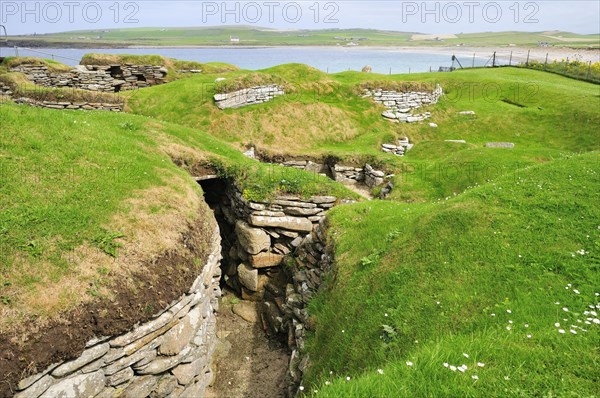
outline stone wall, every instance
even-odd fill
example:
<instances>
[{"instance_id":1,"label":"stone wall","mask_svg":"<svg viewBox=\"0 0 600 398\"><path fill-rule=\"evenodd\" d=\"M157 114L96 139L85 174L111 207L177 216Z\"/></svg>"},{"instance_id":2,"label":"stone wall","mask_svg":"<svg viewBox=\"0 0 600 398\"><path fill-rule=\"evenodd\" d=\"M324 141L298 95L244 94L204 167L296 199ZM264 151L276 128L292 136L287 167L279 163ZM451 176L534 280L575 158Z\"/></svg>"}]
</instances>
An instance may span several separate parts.
<instances>
[{"instance_id":1,"label":"stone wall","mask_svg":"<svg viewBox=\"0 0 600 398\"><path fill-rule=\"evenodd\" d=\"M120 336L100 337L88 342L85 351L75 360L52 365L43 372L25 379L19 383L16 398L56 398L60 397L79 398L95 397L106 398L117 396L135 398L154 397L202 397L205 389L213 377L210 365L211 357L216 345L215 314L221 292L219 285L221 274L220 264L221 254L220 237L218 228L213 231L212 251L203 269L187 293L148 322L135 327L129 332Z\"/></svg>"},{"instance_id":2,"label":"stone wall","mask_svg":"<svg viewBox=\"0 0 600 398\"><path fill-rule=\"evenodd\" d=\"M327 246L327 220L323 219L315 229L304 238L294 253L291 269L293 283L287 285L285 292L285 298L281 305L281 322L286 329L288 344L291 354L287 373L288 389L288 396L295 396L301 383L305 372L309 365L309 356L304 352L306 332L315 326L309 321L308 304L320 288L326 275L332 271L334 258L332 248ZM266 318L269 324L278 323L277 313L274 305L264 302Z\"/></svg>"},{"instance_id":3,"label":"stone wall","mask_svg":"<svg viewBox=\"0 0 600 398\"><path fill-rule=\"evenodd\" d=\"M287 167L291 167L323 175L346 185L362 184L372 188L380 185L384 183L386 174L382 171L376 170L368 164L363 167L346 166L339 164L329 165L320 163L316 163L309 160L294 160L280 163L281 166Z\"/></svg>"},{"instance_id":4,"label":"stone wall","mask_svg":"<svg viewBox=\"0 0 600 398\"><path fill-rule=\"evenodd\" d=\"M244 89L229 93L217 94L214 95L214 99L216 104L219 109L237 108L267 102L278 96L285 94L283 87L276 85L269 85L267 86L260 86Z\"/></svg>"},{"instance_id":5,"label":"stone wall","mask_svg":"<svg viewBox=\"0 0 600 398\"><path fill-rule=\"evenodd\" d=\"M381 89L370 90L366 89L363 97L367 98L371 98L376 102L381 104L388 109L382 113L383 117L392 120L411 123L421 121L428 118L432 115L428 112L420 114L413 113L413 111L423 106L437 103L440 97L443 93L442 87L438 84L435 89L431 93L427 92L405 92L389 91Z\"/></svg>"},{"instance_id":6,"label":"stone wall","mask_svg":"<svg viewBox=\"0 0 600 398\"><path fill-rule=\"evenodd\" d=\"M115 112L119 112L123 111L123 105L121 104L110 103L82 102L77 102L63 101L59 102L53 101L40 101L24 97L20 97L13 100L17 103L29 104L30 106L41 107L51 109L60 109L83 110L106 110Z\"/></svg>"},{"instance_id":7,"label":"stone wall","mask_svg":"<svg viewBox=\"0 0 600 398\"><path fill-rule=\"evenodd\" d=\"M87 90L105 92L116 92L135 89L164 83L167 73L167 68L160 66L127 64L102 66L96 65L80 65L67 72L54 72L44 65L24 64L11 68L11 72L21 72L34 84L46 87L68 87Z\"/></svg>"},{"instance_id":8,"label":"stone wall","mask_svg":"<svg viewBox=\"0 0 600 398\"><path fill-rule=\"evenodd\" d=\"M248 201L243 197L239 189L232 184L228 184L224 195L221 196L219 203L209 203L220 219L221 230L224 235L223 244L223 258L224 282L243 299L254 301L273 300L284 292L287 278L282 267L285 257L295 250L306 236L311 233L320 220L325 216L325 212L337 203L337 198L332 196L315 196L305 200L295 196L281 196L268 203Z\"/></svg>"}]
</instances>

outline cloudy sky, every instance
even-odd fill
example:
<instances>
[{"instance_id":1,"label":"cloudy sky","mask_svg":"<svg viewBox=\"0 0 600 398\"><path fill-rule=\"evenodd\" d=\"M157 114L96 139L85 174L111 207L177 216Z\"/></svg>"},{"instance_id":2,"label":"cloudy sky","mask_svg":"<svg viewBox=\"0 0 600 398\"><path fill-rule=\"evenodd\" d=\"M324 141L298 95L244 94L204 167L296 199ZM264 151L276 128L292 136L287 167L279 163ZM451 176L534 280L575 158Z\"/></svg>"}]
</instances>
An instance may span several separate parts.
<instances>
[{"instance_id":1,"label":"cloudy sky","mask_svg":"<svg viewBox=\"0 0 600 398\"><path fill-rule=\"evenodd\" d=\"M458 33L514 30L519 31L535 31L558 30L589 34L600 32L600 4L599 0L581 1L557 0L531 1L502 0L492 1L369 1L363 0L311 1L163 1L153 0L131 1L102 0L88 1L61 0L53 1L16 1L0 0L0 24L5 26L9 35L56 32L73 30L148 27L243 25L280 29L367 28L426 33Z\"/></svg>"}]
</instances>

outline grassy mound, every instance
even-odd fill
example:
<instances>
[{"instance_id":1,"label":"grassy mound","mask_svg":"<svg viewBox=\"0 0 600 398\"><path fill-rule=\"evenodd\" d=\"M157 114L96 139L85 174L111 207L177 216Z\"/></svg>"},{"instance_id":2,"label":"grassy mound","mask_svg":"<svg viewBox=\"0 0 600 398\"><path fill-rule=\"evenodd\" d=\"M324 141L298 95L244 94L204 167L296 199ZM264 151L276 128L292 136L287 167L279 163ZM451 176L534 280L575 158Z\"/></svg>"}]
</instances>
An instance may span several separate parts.
<instances>
[{"instance_id":1,"label":"grassy mound","mask_svg":"<svg viewBox=\"0 0 600 398\"><path fill-rule=\"evenodd\" d=\"M441 74L380 75L352 72L329 75L302 65L290 64L255 72L239 71L215 75L196 76L169 86L155 87L138 92L129 102L133 112L203 129L214 136L242 147L252 143L264 152L294 156L326 157L335 156L347 162L372 162L395 174L394 184L399 187L392 195L392 199L412 202L447 197L529 165L550 161L562 154L600 148L597 127L600 123L598 86L547 73L516 68L473 69ZM393 124L380 117L384 108L376 105L369 98L361 98L363 88L414 89L432 90L438 82L446 92L437 105L422 108L419 112L430 111L433 117L424 123L406 124ZM294 88L292 92L262 105L219 112L211 99L221 86L249 79L257 81L278 76ZM402 159L381 151L379 146L405 136L417 145ZM504 150L484 148L485 142L513 141L516 149ZM466 140L467 144L452 144L443 140ZM475 110L475 116L459 115L464 110ZM225 77L226 81L215 83L215 77ZM431 128L428 122L435 122L439 127Z\"/></svg>"},{"instance_id":2,"label":"grassy mound","mask_svg":"<svg viewBox=\"0 0 600 398\"><path fill-rule=\"evenodd\" d=\"M0 252L2 259L0 278L2 309L1 331L7 330L29 317L51 317L84 301L100 296L106 298L111 294L101 289L108 282L137 269L141 259L154 257L177 244L177 237L187 225L205 213L201 192L196 183L176 163L191 171L203 165L217 169L226 177L237 179L248 199L264 199L278 192L306 195L329 194L352 198L356 196L328 179L299 171L264 165L246 158L228 145L197 131L136 116L104 112L56 111L4 104L0 108L2 135L0 139L0 156L2 211L0 215Z\"/></svg>"},{"instance_id":3,"label":"grassy mound","mask_svg":"<svg viewBox=\"0 0 600 398\"><path fill-rule=\"evenodd\" d=\"M337 208L331 212L331 236L335 242L337 273L327 290L311 304L310 312L316 319L316 329L308 348L312 363L308 391L319 390L318 396L354 397L423 396L534 396L555 395L592 396L597 392L598 378L596 367L600 327L598 323L600 274L600 207L599 152L557 160L521 171L518 175L470 191L456 198L434 204L408 205L387 202L373 202Z\"/></svg>"},{"instance_id":4,"label":"grassy mound","mask_svg":"<svg viewBox=\"0 0 600 398\"><path fill-rule=\"evenodd\" d=\"M168 71L167 80L171 81L178 75L176 71L183 70L200 70L204 73L220 73L238 70L237 66L223 63L203 63L192 61L188 61L169 58L158 55L143 55L121 54L110 54L88 53L83 56L80 62L83 65L113 65L128 64L162 66L166 67Z\"/></svg>"}]
</instances>

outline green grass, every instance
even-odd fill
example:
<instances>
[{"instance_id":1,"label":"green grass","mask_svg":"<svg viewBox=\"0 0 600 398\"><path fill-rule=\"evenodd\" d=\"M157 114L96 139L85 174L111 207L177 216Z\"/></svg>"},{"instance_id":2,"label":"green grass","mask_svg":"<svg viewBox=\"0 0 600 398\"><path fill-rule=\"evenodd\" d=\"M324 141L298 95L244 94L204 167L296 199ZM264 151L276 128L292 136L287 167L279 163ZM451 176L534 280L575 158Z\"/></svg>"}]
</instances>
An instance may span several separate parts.
<instances>
[{"instance_id":1,"label":"green grass","mask_svg":"<svg viewBox=\"0 0 600 398\"><path fill-rule=\"evenodd\" d=\"M392 194L393 200L416 201L445 197L529 165L548 161L564 153L573 153L600 148L599 122L600 86L576 81L552 74L518 68L472 69L440 74L382 75L348 72L331 75L298 64L288 64L255 72L237 71L226 74L197 76L168 86L161 86L139 91L128 103L134 112L202 129L216 137L240 146L251 143L263 151L293 155L309 154L317 158L333 156L358 165L367 161L386 168L397 175L394 182L398 188ZM440 82L446 94L437 105L429 107L433 115L425 124L391 124L379 115L383 109L358 96L361 86L381 85L426 86L431 90ZM234 85L248 77L257 82L261 74L268 80L283 81L293 88L291 93L259 106L218 112L212 98L220 85L229 82ZM402 159L379 151L381 143L390 143L401 136L407 136L417 145ZM491 141L515 142L515 150L484 149L484 144ZM446 139L465 139L467 145L446 143ZM475 117L458 115L463 109L476 111ZM214 80L218 75L228 79L216 85ZM429 128L429 121L439 124L437 129Z\"/></svg>"},{"instance_id":2,"label":"green grass","mask_svg":"<svg viewBox=\"0 0 600 398\"><path fill-rule=\"evenodd\" d=\"M145 117L107 112L55 111L5 103L0 105L1 134L0 147L0 294L4 305L27 316L34 314L52 316L83 297L61 296L70 286L53 290L60 302L57 308L31 308L45 287L76 276L85 281L100 277L99 270L83 270L79 268L87 259L79 253L82 247L91 246L111 257L118 257L123 244L130 244L134 237L114 225L128 225L131 234L146 224L137 221L163 216L173 224L163 228L187 224L203 216L196 207L202 195L200 188L184 169L204 165L215 168L225 177L237 180L247 199L263 200L278 193L292 193L307 196L315 194L331 194L352 199L358 197L340 185L323 177L281 167L270 167L249 159L228 145L202 132L168 123L160 123ZM7 326L6 322L17 322L10 316L5 316L0 324L0 330ZM146 205L134 205L143 198ZM122 224L119 219L130 219L128 223Z\"/></svg>"},{"instance_id":3,"label":"green grass","mask_svg":"<svg viewBox=\"0 0 600 398\"><path fill-rule=\"evenodd\" d=\"M373 202L337 208L331 212L330 236L335 243L336 277L311 305L310 312L316 319L316 329L307 346L312 365L307 381L307 391L319 390L318 396L354 397L423 396L592 396L598 393L597 355L600 325L584 323L587 318L598 317L583 313L599 302L600 230L598 224L600 217L600 152L568 157L521 171L518 176L501 178L496 183L473 189L459 197L433 204L409 205L387 202ZM468 365L465 374L444 367L444 362L455 366ZM567 333L559 334L556 321Z\"/></svg>"},{"instance_id":4,"label":"green grass","mask_svg":"<svg viewBox=\"0 0 600 398\"><path fill-rule=\"evenodd\" d=\"M150 27L119 29L111 29L105 32L94 30L73 31L34 36L11 36L9 40L22 40L40 42L82 43L89 46L104 44L119 46L140 45L165 46L216 46L231 45L230 36L237 36L241 39L238 45L248 46L279 45L285 46L344 45L351 41L358 43L362 46L443 46L462 44L466 46L478 46L487 47L515 45L528 46L537 46L538 42L544 41L556 46L583 47L600 48L600 35L584 35L567 32L494 32L458 34L453 37L437 41L434 34L431 38L422 39L418 37L414 38L412 33L369 29L333 29L311 30L290 30L284 31L242 26L223 26L221 27L180 27L162 28Z\"/></svg>"}]
</instances>

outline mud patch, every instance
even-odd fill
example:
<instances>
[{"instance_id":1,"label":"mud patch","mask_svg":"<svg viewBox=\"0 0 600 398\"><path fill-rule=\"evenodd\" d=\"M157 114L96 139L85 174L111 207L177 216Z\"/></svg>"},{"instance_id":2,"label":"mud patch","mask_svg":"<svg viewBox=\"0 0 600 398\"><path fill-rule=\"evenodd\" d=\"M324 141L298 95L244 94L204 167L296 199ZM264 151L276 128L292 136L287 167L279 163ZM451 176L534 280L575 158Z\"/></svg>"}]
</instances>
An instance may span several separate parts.
<instances>
[{"instance_id":1,"label":"mud patch","mask_svg":"<svg viewBox=\"0 0 600 398\"><path fill-rule=\"evenodd\" d=\"M76 358L83 352L86 342L96 336L118 335L128 331L136 323L146 321L188 290L198 275L198 267L205 263L209 253L209 244L213 221L208 222L201 217L195 224L189 225L188 230L181 238L181 247L176 251L168 252L144 264L143 271L131 275L129 280L115 282L108 286L114 296L113 300L98 301L85 304L43 325L39 325L35 320L28 321L23 328L28 333L0 334L0 397L9 397L14 394L16 385L21 379L42 371L51 364Z\"/></svg>"}]
</instances>

